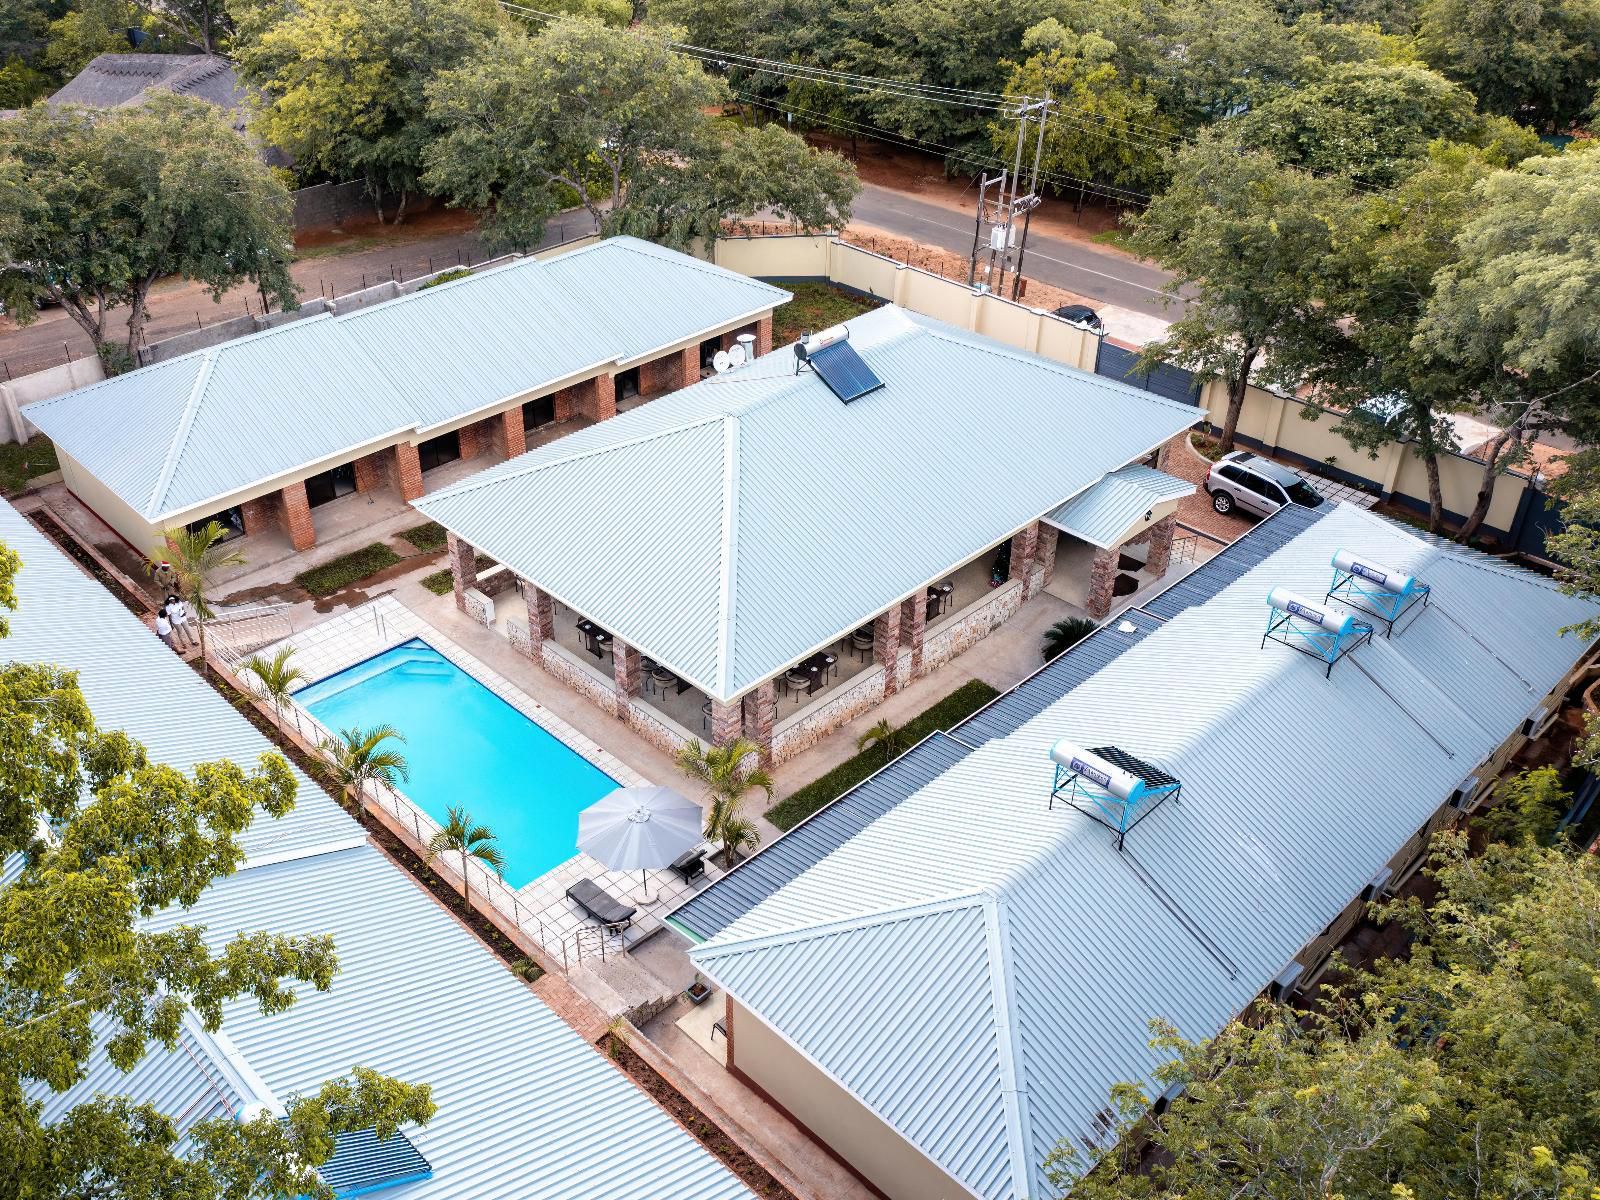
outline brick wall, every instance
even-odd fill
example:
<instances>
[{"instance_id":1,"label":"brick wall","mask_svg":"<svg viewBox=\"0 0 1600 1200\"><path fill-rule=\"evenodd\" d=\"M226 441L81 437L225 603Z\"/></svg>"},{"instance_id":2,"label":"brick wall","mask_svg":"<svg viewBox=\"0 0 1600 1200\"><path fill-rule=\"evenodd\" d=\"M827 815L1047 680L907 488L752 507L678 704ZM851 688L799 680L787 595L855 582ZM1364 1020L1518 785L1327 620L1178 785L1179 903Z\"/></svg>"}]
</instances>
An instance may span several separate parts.
<instances>
[{"instance_id":1,"label":"brick wall","mask_svg":"<svg viewBox=\"0 0 1600 1200\"><path fill-rule=\"evenodd\" d=\"M288 534L291 544L296 551L306 551L316 544L315 530L304 481L286 486L280 493L283 526Z\"/></svg>"},{"instance_id":2,"label":"brick wall","mask_svg":"<svg viewBox=\"0 0 1600 1200\"><path fill-rule=\"evenodd\" d=\"M493 446L494 431L493 427L498 421L497 417L474 422L462 427L458 434L461 458L465 461L487 453Z\"/></svg>"},{"instance_id":3,"label":"brick wall","mask_svg":"<svg viewBox=\"0 0 1600 1200\"><path fill-rule=\"evenodd\" d=\"M526 452L526 438L521 405L504 412L497 421L495 447L498 453L508 458L519 456Z\"/></svg>"},{"instance_id":4,"label":"brick wall","mask_svg":"<svg viewBox=\"0 0 1600 1200\"><path fill-rule=\"evenodd\" d=\"M255 534L270 528L281 526L281 497L277 492L244 502L241 506L241 515L246 535Z\"/></svg>"},{"instance_id":5,"label":"brick wall","mask_svg":"<svg viewBox=\"0 0 1600 1200\"><path fill-rule=\"evenodd\" d=\"M420 498L424 493L424 488L419 456L416 445L409 443L400 443L394 449L395 474L402 499L406 501L410 501Z\"/></svg>"},{"instance_id":6,"label":"brick wall","mask_svg":"<svg viewBox=\"0 0 1600 1200\"><path fill-rule=\"evenodd\" d=\"M381 450L359 458L353 463L357 491L363 493L381 490L390 486L394 459L392 450Z\"/></svg>"}]
</instances>

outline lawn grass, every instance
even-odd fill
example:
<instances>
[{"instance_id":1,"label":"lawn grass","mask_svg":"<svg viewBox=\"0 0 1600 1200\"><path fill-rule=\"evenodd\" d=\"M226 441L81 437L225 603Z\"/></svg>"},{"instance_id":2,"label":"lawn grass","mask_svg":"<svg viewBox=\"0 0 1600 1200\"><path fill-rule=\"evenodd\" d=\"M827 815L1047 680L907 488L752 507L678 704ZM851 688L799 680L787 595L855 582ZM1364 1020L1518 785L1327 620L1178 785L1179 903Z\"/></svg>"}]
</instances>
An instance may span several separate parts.
<instances>
[{"instance_id":1,"label":"lawn grass","mask_svg":"<svg viewBox=\"0 0 1600 1200\"><path fill-rule=\"evenodd\" d=\"M8 495L24 490L30 480L59 469L53 444L41 433L24 444L10 443L0 444L0 493Z\"/></svg>"},{"instance_id":2,"label":"lawn grass","mask_svg":"<svg viewBox=\"0 0 1600 1200\"><path fill-rule=\"evenodd\" d=\"M318 598L329 596L402 560L389 546L381 543L373 543L367 547L339 557L295 576L294 582L312 596Z\"/></svg>"},{"instance_id":3,"label":"lawn grass","mask_svg":"<svg viewBox=\"0 0 1600 1200\"><path fill-rule=\"evenodd\" d=\"M451 592L453 588L452 575L450 569L446 568L423 577L419 582L425 588L436 595L442 596Z\"/></svg>"},{"instance_id":4,"label":"lawn grass","mask_svg":"<svg viewBox=\"0 0 1600 1200\"><path fill-rule=\"evenodd\" d=\"M874 745L840 764L770 808L765 815L778 829L786 831L852 788L883 767L886 762L885 753ZM933 732L946 730L974 712L1000 693L982 680L970 680L900 727L900 745L908 749Z\"/></svg>"},{"instance_id":5,"label":"lawn grass","mask_svg":"<svg viewBox=\"0 0 1600 1200\"><path fill-rule=\"evenodd\" d=\"M777 308L773 315L773 345L780 346L795 342L803 332L816 332L881 306L883 302L864 297L829 284L812 282L783 285L795 296L792 301Z\"/></svg>"},{"instance_id":6,"label":"lawn grass","mask_svg":"<svg viewBox=\"0 0 1600 1200\"><path fill-rule=\"evenodd\" d=\"M427 552L443 549L446 544L446 531L443 526L436 522L428 522L399 532L398 536L420 551Z\"/></svg>"},{"instance_id":7,"label":"lawn grass","mask_svg":"<svg viewBox=\"0 0 1600 1200\"><path fill-rule=\"evenodd\" d=\"M1120 249L1129 250L1130 231L1120 227L1114 227L1093 235L1090 239L1093 243L1112 246Z\"/></svg>"}]
</instances>

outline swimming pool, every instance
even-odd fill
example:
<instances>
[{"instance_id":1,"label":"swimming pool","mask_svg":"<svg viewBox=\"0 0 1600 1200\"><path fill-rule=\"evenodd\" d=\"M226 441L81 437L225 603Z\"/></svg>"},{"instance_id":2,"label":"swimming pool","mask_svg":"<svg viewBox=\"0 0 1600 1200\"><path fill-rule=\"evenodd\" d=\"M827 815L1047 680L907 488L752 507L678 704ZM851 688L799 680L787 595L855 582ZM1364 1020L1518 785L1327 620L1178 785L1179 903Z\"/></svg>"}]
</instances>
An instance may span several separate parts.
<instances>
[{"instance_id":1,"label":"swimming pool","mask_svg":"<svg viewBox=\"0 0 1600 1200\"><path fill-rule=\"evenodd\" d=\"M398 748L407 760L409 776L399 789L441 826L450 806L464 807L475 822L489 826L505 859L505 881L518 888L576 854L577 813L619 785L611 777L512 707L421 639L415 639L299 690L294 699L331 731L390 723L406 737Z\"/></svg>"}]
</instances>

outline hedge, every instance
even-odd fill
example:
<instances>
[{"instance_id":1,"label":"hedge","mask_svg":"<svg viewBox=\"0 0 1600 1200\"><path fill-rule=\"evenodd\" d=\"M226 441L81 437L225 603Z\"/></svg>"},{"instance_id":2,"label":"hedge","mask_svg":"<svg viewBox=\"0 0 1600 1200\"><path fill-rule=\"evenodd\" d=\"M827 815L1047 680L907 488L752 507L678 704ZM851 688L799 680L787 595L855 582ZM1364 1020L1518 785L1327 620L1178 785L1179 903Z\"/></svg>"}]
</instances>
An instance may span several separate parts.
<instances>
[{"instance_id":1,"label":"hedge","mask_svg":"<svg viewBox=\"0 0 1600 1200\"><path fill-rule=\"evenodd\" d=\"M329 596L402 560L389 546L381 543L374 543L366 547L334 559L322 565L295 576L294 582L312 596L318 598Z\"/></svg>"},{"instance_id":2,"label":"hedge","mask_svg":"<svg viewBox=\"0 0 1600 1200\"><path fill-rule=\"evenodd\" d=\"M841 763L819 778L799 789L767 811L766 817L781 830L787 830L860 783L885 765L885 754L876 745ZM900 727L900 744L908 749L931 733L947 730L999 695L997 690L982 680L969 681Z\"/></svg>"},{"instance_id":3,"label":"hedge","mask_svg":"<svg viewBox=\"0 0 1600 1200\"><path fill-rule=\"evenodd\" d=\"M420 551L429 552L442 549L446 546L447 534L443 526L436 522L428 522L399 532L398 536Z\"/></svg>"}]
</instances>

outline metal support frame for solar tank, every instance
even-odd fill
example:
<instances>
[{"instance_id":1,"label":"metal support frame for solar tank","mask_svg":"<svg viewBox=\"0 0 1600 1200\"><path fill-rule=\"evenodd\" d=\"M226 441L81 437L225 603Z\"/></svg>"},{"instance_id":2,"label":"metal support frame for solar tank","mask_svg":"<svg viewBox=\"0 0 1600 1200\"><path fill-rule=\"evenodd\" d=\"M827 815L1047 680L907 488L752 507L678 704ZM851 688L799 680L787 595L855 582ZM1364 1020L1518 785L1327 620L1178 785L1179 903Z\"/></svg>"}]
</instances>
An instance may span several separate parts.
<instances>
[{"instance_id":1,"label":"metal support frame for solar tank","mask_svg":"<svg viewBox=\"0 0 1600 1200\"><path fill-rule=\"evenodd\" d=\"M1337 661L1373 636L1375 629L1370 623L1357 620L1349 612L1337 612L1325 606L1320 606L1287 589L1274 588L1267 597L1270 613L1261 644L1263 649L1269 639L1316 659L1325 665L1325 678L1331 676L1332 667Z\"/></svg>"},{"instance_id":2,"label":"metal support frame for solar tank","mask_svg":"<svg viewBox=\"0 0 1600 1200\"><path fill-rule=\"evenodd\" d=\"M1413 576L1372 561L1359 559L1352 553L1340 549L1332 558L1333 581L1323 599L1336 598L1346 605L1385 624L1386 637L1391 636L1399 619L1414 608L1418 616L1427 607L1431 596L1431 588Z\"/></svg>"},{"instance_id":3,"label":"metal support frame for solar tank","mask_svg":"<svg viewBox=\"0 0 1600 1200\"><path fill-rule=\"evenodd\" d=\"M1056 764L1054 782L1048 807L1053 810L1054 801L1058 799L1116 833L1115 847L1121 852L1127 834L1168 798L1176 802L1181 794L1181 782L1155 766L1115 746L1094 747L1084 751L1063 739L1052 748L1051 755Z\"/></svg>"}]
</instances>

